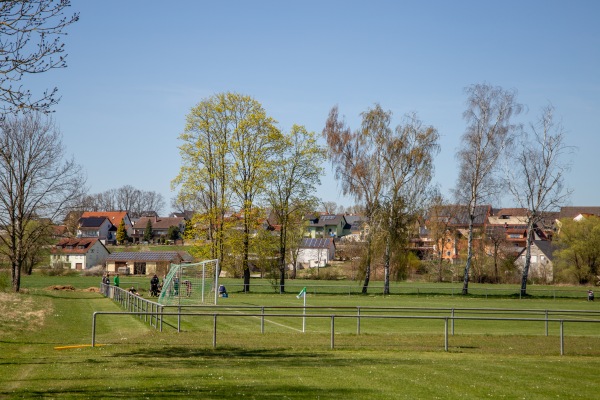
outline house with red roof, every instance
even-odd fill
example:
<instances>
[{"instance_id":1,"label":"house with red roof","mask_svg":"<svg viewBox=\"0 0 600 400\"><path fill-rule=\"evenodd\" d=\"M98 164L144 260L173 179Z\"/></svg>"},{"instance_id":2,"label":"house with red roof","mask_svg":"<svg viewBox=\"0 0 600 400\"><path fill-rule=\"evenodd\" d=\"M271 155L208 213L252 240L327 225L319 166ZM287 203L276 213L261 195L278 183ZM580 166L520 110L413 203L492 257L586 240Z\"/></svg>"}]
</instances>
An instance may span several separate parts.
<instances>
[{"instance_id":1,"label":"house with red roof","mask_svg":"<svg viewBox=\"0 0 600 400\"><path fill-rule=\"evenodd\" d=\"M110 223L116 228L120 225L121 221L123 221L128 234L130 237L133 233L133 225L127 211L101 211L93 212L87 211L83 212L80 218L97 217L103 217L107 218Z\"/></svg>"},{"instance_id":2,"label":"house with red roof","mask_svg":"<svg viewBox=\"0 0 600 400\"><path fill-rule=\"evenodd\" d=\"M67 268L77 270L83 270L91 268L98 265L104 265L106 259L110 253L101 241L97 238L63 238L55 246L51 248L51 252L50 261L51 265L60 265Z\"/></svg>"}]
</instances>

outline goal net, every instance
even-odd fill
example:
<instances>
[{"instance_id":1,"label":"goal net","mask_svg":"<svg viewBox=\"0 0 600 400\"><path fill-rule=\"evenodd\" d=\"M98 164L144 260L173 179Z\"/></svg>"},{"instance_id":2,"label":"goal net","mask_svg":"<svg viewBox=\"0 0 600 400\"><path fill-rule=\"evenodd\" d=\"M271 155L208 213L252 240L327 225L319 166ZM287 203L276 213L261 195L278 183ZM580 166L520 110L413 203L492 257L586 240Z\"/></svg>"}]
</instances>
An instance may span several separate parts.
<instances>
[{"instance_id":1,"label":"goal net","mask_svg":"<svg viewBox=\"0 0 600 400\"><path fill-rule=\"evenodd\" d=\"M217 294L219 269L218 260L208 260L199 263L189 264L172 264L167 275L164 280L159 296L158 303L166 305L174 305L187 304L191 305L200 304L217 304L218 292Z\"/></svg>"}]
</instances>

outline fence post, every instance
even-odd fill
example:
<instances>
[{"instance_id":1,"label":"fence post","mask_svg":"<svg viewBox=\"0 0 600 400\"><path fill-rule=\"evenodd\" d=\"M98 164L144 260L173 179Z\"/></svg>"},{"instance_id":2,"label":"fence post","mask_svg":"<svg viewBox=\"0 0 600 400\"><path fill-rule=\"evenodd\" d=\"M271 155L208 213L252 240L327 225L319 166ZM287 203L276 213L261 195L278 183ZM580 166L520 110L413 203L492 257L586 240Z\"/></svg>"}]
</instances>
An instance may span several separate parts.
<instances>
[{"instance_id":1,"label":"fence post","mask_svg":"<svg viewBox=\"0 0 600 400\"><path fill-rule=\"evenodd\" d=\"M444 334L445 340L445 350L447 353L448 349L448 317L446 317L445 320ZM451 320L454 321L454 319Z\"/></svg>"},{"instance_id":2,"label":"fence post","mask_svg":"<svg viewBox=\"0 0 600 400\"><path fill-rule=\"evenodd\" d=\"M545 310L545 333L547 337L549 334L549 329L548 324L549 326L548 317L548 310Z\"/></svg>"},{"instance_id":3,"label":"fence post","mask_svg":"<svg viewBox=\"0 0 600 400\"><path fill-rule=\"evenodd\" d=\"M560 354L561 356L564 355L564 330L563 326L564 322L563 320L560 320Z\"/></svg>"},{"instance_id":4,"label":"fence post","mask_svg":"<svg viewBox=\"0 0 600 400\"><path fill-rule=\"evenodd\" d=\"M96 316L96 312L93 313L92 330L92 340L91 347L95 347L95 334Z\"/></svg>"},{"instance_id":5,"label":"fence post","mask_svg":"<svg viewBox=\"0 0 600 400\"><path fill-rule=\"evenodd\" d=\"M213 317L213 348L216 348L217 338L217 314L214 314Z\"/></svg>"},{"instance_id":6,"label":"fence post","mask_svg":"<svg viewBox=\"0 0 600 400\"><path fill-rule=\"evenodd\" d=\"M265 312L264 307L263 305L261 308L261 333L264 334L264 310Z\"/></svg>"},{"instance_id":7,"label":"fence post","mask_svg":"<svg viewBox=\"0 0 600 400\"><path fill-rule=\"evenodd\" d=\"M361 313L360 306L358 306L357 309L357 335L360 335L360 325L361 321L360 314Z\"/></svg>"},{"instance_id":8,"label":"fence post","mask_svg":"<svg viewBox=\"0 0 600 400\"><path fill-rule=\"evenodd\" d=\"M160 308L160 327L159 331L162 332L163 330L163 318L164 306L161 305Z\"/></svg>"},{"instance_id":9,"label":"fence post","mask_svg":"<svg viewBox=\"0 0 600 400\"><path fill-rule=\"evenodd\" d=\"M455 322L454 318L455 314L455 310L453 307L451 311L452 323L452 334L454 337L455 329Z\"/></svg>"},{"instance_id":10,"label":"fence post","mask_svg":"<svg viewBox=\"0 0 600 400\"><path fill-rule=\"evenodd\" d=\"M335 323L334 322L334 315L331 315L331 349L334 349L334 327Z\"/></svg>"},{"instance_id":11,"label":"fence post","mask_svg":"<svg viewBox=\"0 0 600 400\"><path fill-rule=\"evenodd\" d=\"M181 318L181 307L179 304L177 309L178 311L178 319L177 328L177 332L180 332Z\"/></svg>"}]
</instances>

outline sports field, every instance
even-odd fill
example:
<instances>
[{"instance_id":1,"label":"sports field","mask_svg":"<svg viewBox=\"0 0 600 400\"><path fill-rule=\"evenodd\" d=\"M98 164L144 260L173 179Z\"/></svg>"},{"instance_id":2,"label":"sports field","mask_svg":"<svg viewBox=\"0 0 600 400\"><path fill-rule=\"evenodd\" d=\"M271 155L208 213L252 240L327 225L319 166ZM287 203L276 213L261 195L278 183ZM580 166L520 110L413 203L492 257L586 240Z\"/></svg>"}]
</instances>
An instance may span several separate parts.
<instances>
[{"instance_id":1,"label":"sports field","mask_svg":"<svg viewBox=\"0 0 600 400\"><path fill-rule=\"evenodd\" d=\"M426 319L362 318L358 335L356 318L335 317L335 349L331 349L331 315L349 314L357 306L365 307L360 314L366 317L368 307L414 307L413 311L372 311L383 315L442 316L454 307L458 316L476 315L467 309L493 308L507 310L494 313L496 317L513 317L517 310L528 310L527 318L541 318L546 310L569 311L549 318L599 318L591 314L577 314L576 311L600 311L600 304L578 299L521 299L435 295L308 295L306 305L325 308L308 309L304 333L302 310L297 308L284 309L268 307L303 306L295 293L280 295L267 293L245 294L234 292L219 304L230 307L217 312L235 314L218 316L216 348L213 348L213 316L182 317L181 332L177 332L177 317L166 317L162 333L151 327L141 317L100 315L96 324L96 343L103 345L91 349L92 315L95 311L123 311L117 303L85 288L97 285L98 278L40 277L26 278L23 286L29 293L18 295L0 293L0 398L170 398L177 397L210 399L269 398L288 399L507 398L596 398L600 390L600 323L565 323L564 356L560 355L559 322L549 322L547 337L544 321L455 321L455 334L449 336L448 351L444 350L444 320ZM257 310L249 306L266 306L262 334L261 317L242 315ZM67 285L71 282L76 290L46 290L51 285Z\"/></svg>"}]
</instances>

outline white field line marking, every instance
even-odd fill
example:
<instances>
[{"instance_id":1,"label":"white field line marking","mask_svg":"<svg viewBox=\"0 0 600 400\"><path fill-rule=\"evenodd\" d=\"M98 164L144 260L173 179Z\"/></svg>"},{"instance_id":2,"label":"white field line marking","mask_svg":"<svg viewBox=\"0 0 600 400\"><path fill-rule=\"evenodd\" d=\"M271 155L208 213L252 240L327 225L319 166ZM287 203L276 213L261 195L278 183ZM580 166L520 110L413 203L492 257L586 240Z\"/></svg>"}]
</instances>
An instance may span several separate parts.
<instances>
[{"instance_id":1,"label":"white field line marking","mask_svg":"<svg viewBox=\"0 0 600 400\"><path fill-rule=\"evenodd\" d=\"M275 322L268 319L265 319L265 322L268 322L278 326L290 329L298 332L302 332L302 330L300 329L294 328L290 326ZM252 316L252 318L260 319L261 317L256 316ZM237 313L242 314L242 312L240 311L236 311Z\"/></svg>"}]
</instances>

